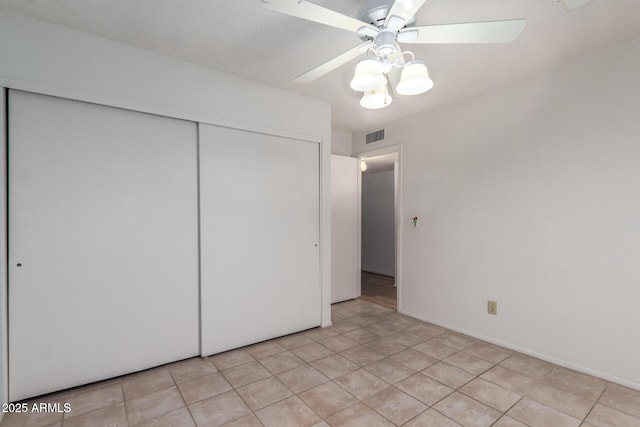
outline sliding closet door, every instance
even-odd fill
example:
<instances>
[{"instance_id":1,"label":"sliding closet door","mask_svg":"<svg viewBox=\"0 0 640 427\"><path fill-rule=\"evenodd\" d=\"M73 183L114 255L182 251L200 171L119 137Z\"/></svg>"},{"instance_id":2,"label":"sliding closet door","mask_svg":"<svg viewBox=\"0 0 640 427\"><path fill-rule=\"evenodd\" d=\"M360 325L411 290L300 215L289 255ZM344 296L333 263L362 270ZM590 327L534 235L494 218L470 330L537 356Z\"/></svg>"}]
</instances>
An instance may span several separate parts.
<instances>
[{"instance_id":1,"label":"sliding closet door","mask_svg":"<svg viewBox=\"0 0 640 427\"><path fill-rule=\"evenodd\" d=\"M317 326L321 324L321 295L319 275L319 144L208 125L200 125L199 144L200 175L202 355L208 355L278 336Z\"/></svg>"},{"instance_id":2,"label":"sliding closet door","mask_svg":"<svg viewBox=\"0 0 640 427\"><path fill-rule=\"evenodd\" d=\"M159 365L198 354L197 175L197 129L194 123L11 90L9 100L9 326L10 397L12 401Z\"/></svg>"}]
</instances>

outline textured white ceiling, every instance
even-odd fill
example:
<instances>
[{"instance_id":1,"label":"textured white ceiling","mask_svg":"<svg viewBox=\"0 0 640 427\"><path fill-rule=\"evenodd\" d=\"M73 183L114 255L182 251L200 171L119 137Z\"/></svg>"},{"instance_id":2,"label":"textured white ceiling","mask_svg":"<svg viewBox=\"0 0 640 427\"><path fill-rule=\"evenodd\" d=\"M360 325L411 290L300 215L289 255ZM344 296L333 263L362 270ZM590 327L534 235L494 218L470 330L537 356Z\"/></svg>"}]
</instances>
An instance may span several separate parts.
<instances>
[{"instance_id":1,"label":"textured white ceiling","mask_svg":"<svg viewBox=\"0 0 640 427\"><path fill-rule=\"evenodd\" d=\"M527 26L517 42L505 45L403 45L426 62L435 85L431 91L414 97L398 97L387 109L372 111L359 107L360 94L350 89L349 84L356 60L311 83L293 83L294 78L361 42L355 34L261 9L259 0L0 0L0 7L124 43L208 67L331 103L333 128L353 131L372 130L389 121L517 81L614 45L640 37L640 0L596 0L567 14L558 4L558 0L428 0L416 16L418 25L520 18L527 19ZM318 4L354 17L363 0L313 0Z\"/></svg>"}]
</instances>

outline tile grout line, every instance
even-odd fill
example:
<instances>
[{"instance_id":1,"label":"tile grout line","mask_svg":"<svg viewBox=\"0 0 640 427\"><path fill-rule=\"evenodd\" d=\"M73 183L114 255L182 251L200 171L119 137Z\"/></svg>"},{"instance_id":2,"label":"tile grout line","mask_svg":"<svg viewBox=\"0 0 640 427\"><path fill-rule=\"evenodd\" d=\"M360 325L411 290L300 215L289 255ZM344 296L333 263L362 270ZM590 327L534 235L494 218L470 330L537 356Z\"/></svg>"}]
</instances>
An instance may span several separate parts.
<instances>
[{"instance_id":1,"label":"tile grout line","mask_svg":"<svg viewBox=\"0 0 640 427\"><path fill-rule=\"evenodd\" d=\"M624 410L602 403L603 395L615 384L605 380L603 388L594 402L589 398L585 398L580 395L575 394L570 390L566 390L569 386L561 382L566 386L562 387L547 381L555 370L561 368L557 365L551 363L552 370L541 376L532 377L529 373L538 373L536 364L530 365L526 365L526 360L522 361L523 365L511 364L507 367L501 364L520 353L509 351L507 356L495 362L487 358L493 358L494 360L498 357L497 353L492 353L483 350L485 345L489 348L495 347L499 352L502 348L480 340L476 340L459 348L452 347L442 343L446 341L437 339L447 334L460 335L445 328L438 328L438 334L426 338L421 335L427 335L428 329L425 329L423 334L421 330L417 329L420 333L416 336L422 340L413 345L407 345L396 340L398 335L401 335L411 328L422 325L431 326L428 322L410 322L402 323L405 316L400 313L392 313L385 310L372 310L372 304L363 302L357 308L358 313L345 311L351 314L347 317L337 319L340 322L344 322L347 327L353 326L353 329L344 330L343 332L332 331L334 334L329 336L327 332L322 333L323 329L315 328L290 334L284 337L279 337L230 351L243 351L249 356L250 360L235 366L231 366L225 369L227 371L247 364L256 362L255 366L265 370L270 375L238 386L232 385L229 379L213 360L213 358L208 360L220 375L227 381L234 392L249 410L249 413L233 419L225 421L225 423L233 422L245 416L251 415L257 419L260 424L264 424L256 415L257 411L273 406L293 397L297 399L316 416L324 422L329 418L357 405L361 404L369 410L395 425L393 421L373 406L365 402L369 398L392 388L408 396L424 405L426 407L416 415L404 423L410 422L431 409L438 414L446 418L457 422L448 415L441 412L434 407L456 393L475 402L483 407L496 411L500 416L490 425L494 425L504 418L509 417L508 412L524 400L525 397L530 398L529 396L535 391L546 385L555 388L560 392L579 397L592 403L589 410L580 422L580 425L584 425L598 403L610 409L617 411L634 419L639 418L627 411L630 406L623 405ZM461 390L470 383L477 380L482 380L502 389L513 393L520 394L520 392L504 386L481 376L497 367L505 371L505 374L522 376L531 380L534 385L527 391L521 394L519 398L504 411L500 410L489 404L485 403ZM289 385L285 384L279 377L279 376L303 367L314 369L324 377L327 377L322 371L314 367L312 363L327 358L336 356L345 359L357 367L334 378L328 377L328 381L316 385L299 393L294 392ZM354 403L326 417L321 416L300 397L304 393L326 384L332 384L356 399ZM291 395L270 403L266 406L255 411L248 405L246 399L238 393L238 389L249 386L256 383L268 379L274 380L288 391ZM421 375L437 384L439 384L452 390L451 392L440 398L431 405L414 396L410 393L400 389L398 385L414 375ZM386 384L384 389L370 395L361 400L352 394L340 384L335 381L358 370L362 370ZM440 363L447 366L457 369L472 376L473 377L456 387L453 387L441 381L426 374L424 371ZM385 361L402 366L403 371L392 370L398 375L407 373L403 370L410 369L412 373L406 377L392 383L382 378L377 374L367 369L373 365ZM129 426L129 409L128 404L130 400L127 400L124 394L124 385L127 377L130 380L138 376L144 376L146 371L152 371L161 367L155 367L143 371L132 374L133 378L127 375L117 378L120 380L112 385L118 384L120 392L123 400L103 408L97 408L79 415L77 417L89 415L97 411L103 410L123 404L126 422ZM267 368L266 364L263 361L270 357L290 353L303 364L285 370L276 374ZM342 354L350 350L361 347L364 352L376 353L374 342L380 341L379 347L385 350L381 359L371 361L365 360L363 364L354 361ZM293 350L312 344L318 344L324 350L329 351L328 355L311 359L307 361L299 357ZM425 363L431 363L422 369L417 370L406 364L397 360L393 359L394 356L408 350L416 352L429 359L419 358L414 361L419 364ZM454 352L443 358L433 356L427 353L415 349L415 347L428 342L448 348ZM492 364L477 374L469 371L462 367L453 365L445 360L460 354L469 355L472 358L463 359L456 362L470 369L474 366L475 359ZM166 367L171 379L171 386L163 388L163 390L175 387L178 391L183 405L181 408L186 408L189 414L190 418L196 425L194 416L186 402L184 394L179 387L175 376L171 371L171 366L182 361L178 361L165 364L161 366ZM269 350L264 353L268 355L257 358L250 350L263 343L276 343L281 348L276 352L269 355ZM335 351L322 343L334 338L343 338L349 340L353 345L340 351ZM305 344L300 344L289 347L279 344L279 340L288 336L295 337L304 337L309 341ZM362 342L350 338L346 335L354 331L362 331L362 337L366 333L376 337ZM563 410L547 405L535 399L531 400L558 413L577 419L575 416L567 413ZM494 354L494 356L489 356L481 357L475 354L467 352L470 347L478 344L478 351L483 351L484 354ZM70 396L75 396L96 391L112 384L106 384L95 388L84 391L80 390ZM387 343L395 342L404 349L388 354L388 350L395 347L385 347ZM366 316L376 320L372 324L367 320L363 322L359 321L362 325L352 322L353 318ZM61 425L67 425L65 424L76 417L67 420L67 414L62 414ZM584 375L586 379L592 377L586 374L577 373L581 375L575 378L575 381L582 381L581 376ZM592 388L597 385L587 382L578 382L575 384L583 384ZM208 375L202 375L199 371L197 376L188 381L200 379ZM152 392L148 392L135 398L143 397L161 390L155 390ZM159 418L171 412L168 412L149 419L152 420ZM523 368L525 372L511 368L519 366ZM574 379L567 375L567 381L574 381ZM407 354L407 357L419 357L416 355ZM340 315L346 312L340 309ZM63 396L68 396L68 389ZM200 402L204 401L210 398L208 398L197 401ZM408 362L414 359L403 359ZM619 400L613 399L614 404ZM518 421L524 424L529 424L519 420ZM430 360L436 360L432 364ZM330 331L331 327L325 329ZM191 358L183 360L185 361L190 360ZM379 374L384 374L383 370ZM508 403L509 398L504 403ZM385 412L390 416L390 412ZM149 420L144 420L140 422L145 422ZM349 310L348 307L343 310ZM534 357L533 360L539 360ZM242 373L241 369L238 373ZM390 378L394 378L393 374ZM506 384L510 384L509 380ZM586 408L585 404L582 408ZM393 330L394 332L388 333Z\"/></svg>"},{"instance_id":2,"label":"tile grout line","mask_svg":"<svg viewBox=\"0 0 640 427\"><path fill-rule=\"evenodd\" d=\"M271 403L263 408L261 408L255 411L251 408L240 393L238 393L236 388L232 386L234 390L249 409L256 419L263 425L264 425L256 413L261 410L284 401L293 397L298 398L308 408L323 421L325 419L319 415L300 398L299 395L292 390L277 377L277 375L272 372L257 358L248 352L255 360L259 364L271 374L270 377L264 378L242 386L240 387L244 387L262 380L270 378L273 378L285 387L292 395ZM294 353L285 348L285 350L281 352L273 354L269 356L265 356L265 358L268 357L286 352L289 352L293 354L297 357ZM292 369L284 371L280 374L285 373L298 368L292 368ZM306 365L310 366L309 362L308 362L301 359ZM233 419L228 422L234 421Z\"/></svg>"},{"instance_id":3,"label":"tile grout line","mask_svg":"<svg viewBox=\"0 0 640 427\"><path fill-rule=\"evenodd\" d=\"M441 362L458 369L460 369L465 372L469 373L470 375L474 375L474 377L468 381L456 388L453 388L453 391L445 396L444 396L433 404L434 405L427 405L427 409L426 409L412 419L414 419L418 417L425 412L430 409L432 409L442 415L451 420L451 418L437 410L435 407L437 404L453 394L457 392L480 404L484 406L486 406L500 413L500 416L496 419L495 423L496 422L506 415L507 412L527 395L525 394L521 397L506 411L502 411L498 409L484 403L476 399L472 396L470 396L463 392L461 389L468 384L478 378L480 378L481 375L497 366L505 360L512 356L513 353L510 353L508 356L501 360L497 362L490 361L469 353L464 352L464 351L468 346L465 347L461 349L457 349L450 347L445 344L441 344L437 342L435 343L438 344L456 351L456 352L442 359L438 358L438 362L435 363L429 366L431 366L436 365L434 364ZM454 355L460 353L464 353L476 358L480 360L482 360L488 363L492 363L492 366L490 367L478 374L475 374L471 372L465 370L461 368L450 364L444 360ZM450 388L452 388L448 385L443 383L434 378L429 377L429 376L422 373L425 369L418 371L415 372L426 376L439 383ZM422 343L430 341L439 336L444 334L440 334L435 336L434 336L425 340L426 341L422 341ZM503 386L490 382L498 387L499 387L509 391L514 391L504 388ZM421 343L419 343L407 348L408 349L412 349L416 346L420 344ZM360 368L365 369L365 367L378 362L373 362ZM390 359L393 354L392 355L386 356L385 357L385 358L380 360ZM395 387L395 384L391 384L390 387ZM379 413L374 409L376 408L370 408L373 410L377 413ZM417 400L424 404L426 402L423 402L418 399ZM532 378L533 380L538 381L537 379ZM375 323L377 324L382 323L384 322L378 322L380 323ZM432 356L427 354L427 356L434 357ZM424 368L428 370L428 367ZM412 420L408 420L407 422L411 421ZM376 375L374 374L372 373L372 375ZM385 419L389 419L387 418L385 417ZM396 354L398 353L393 353ZM508 368L503 368L506 369ZM403 380L399 381L400 382Z\"/></svg>"},{"instance_id":4,"label":"tile grout line","mask_svg":"<svg viewBox=\"0 0 640 427\"><path fill-rule=\"evenodd\" d=\"M602 397L606 391L608 387L608 384L600 394L591 407L587 413L581 421L580 425L582 426L586 421L589 416L595 407L599 402Z\"/></svg>"}]
</instances>

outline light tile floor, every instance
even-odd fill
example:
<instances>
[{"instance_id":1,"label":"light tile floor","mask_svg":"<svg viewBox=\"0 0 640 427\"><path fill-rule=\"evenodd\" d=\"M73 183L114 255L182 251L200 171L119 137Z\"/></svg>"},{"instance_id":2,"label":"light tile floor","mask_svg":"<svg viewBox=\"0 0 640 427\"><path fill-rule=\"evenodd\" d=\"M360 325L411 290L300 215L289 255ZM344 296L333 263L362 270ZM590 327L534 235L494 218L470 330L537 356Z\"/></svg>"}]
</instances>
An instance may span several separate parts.
<instances>
[{"instance_id":1,"label":"light tile floor","mask_svg":"<svg viewBox=\"0 0 640 427\"><path fill-rule=\"evenodd\" d=\"M38 398L32 401L70 403L73 411L67 414L50 413L6 414L0 427L20 426L109 427L128 426L151 427L174 426L265 426L269 427L340 426L480 427L485 426L506 427L529 426L559 427L568 426L603 427L640 426L640 392L617 385L536 359L396 313L384 307L360 300L354 300L332 306L333 326L325 329L314 329L203 359L195 358L123 377Z\"/></svg>"}]
</instances>

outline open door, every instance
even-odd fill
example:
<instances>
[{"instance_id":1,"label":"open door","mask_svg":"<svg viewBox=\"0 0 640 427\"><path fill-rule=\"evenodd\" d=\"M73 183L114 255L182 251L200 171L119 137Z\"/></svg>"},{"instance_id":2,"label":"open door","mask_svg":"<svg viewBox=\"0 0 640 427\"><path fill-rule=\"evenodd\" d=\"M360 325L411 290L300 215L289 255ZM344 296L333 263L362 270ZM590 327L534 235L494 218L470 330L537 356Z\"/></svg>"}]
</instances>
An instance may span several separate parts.
<instances>
[{"instance_id":1,"label":"open door","mask_svg":"<svg viewBox=\"0 0 640 427\"><path fill-rule=\"evenodd\" d=\"M358 258L359 230L358 182L359 176L359 162L357 158L337 155L331 155L331 218L332 236L331 258L332 272L331 276L332 286L331 302L335 303L360 297L360 271Z\"/></svg>"},{"instance_id":2,"label":"open door","mask_svg":"<svg viewBox=\"0 0 640 427\"><path fill-rule=\"evenodd\" d=\"M398 185L399 155L396 151L381 154L373 153L364 153L360 159L362 163L361 174L361 298L368 301L373 302L397 310L397 262L398 258L397 241L398 229Z\"/></svg>"}]
</instances>

